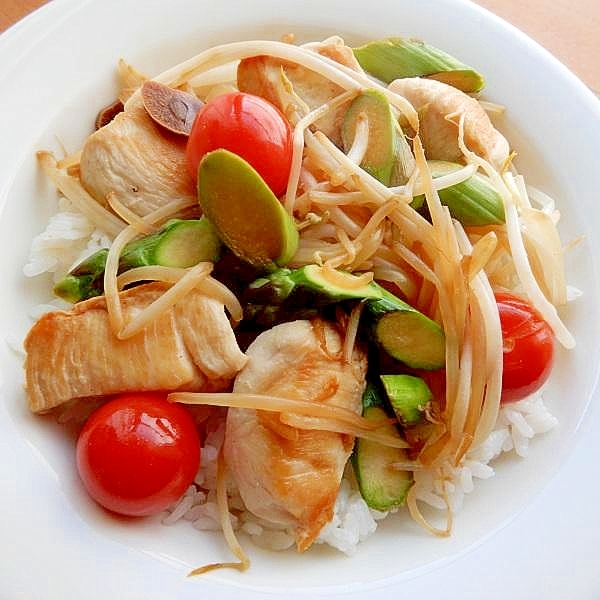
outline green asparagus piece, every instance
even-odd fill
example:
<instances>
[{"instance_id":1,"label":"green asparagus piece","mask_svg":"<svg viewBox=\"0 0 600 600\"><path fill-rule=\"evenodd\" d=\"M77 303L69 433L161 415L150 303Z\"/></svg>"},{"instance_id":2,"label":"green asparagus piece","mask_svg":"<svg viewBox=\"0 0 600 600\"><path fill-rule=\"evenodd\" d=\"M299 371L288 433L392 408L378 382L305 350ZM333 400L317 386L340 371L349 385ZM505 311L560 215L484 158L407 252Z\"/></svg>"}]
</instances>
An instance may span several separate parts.
<instances>
[{"instance_id":1,"label":"green asparagus piece","mask_svg":"<svg viewBox=\"0 0 600 600\"><path fill-rule=\"evenodd\" d=\"M311 308L348 300L364 301L370 330L374 339L389 355L413 368L438 369L445 365L445 336L439 324L391 293L375 282L364 283L360 278L352 274L312 264L293 270L285 268L277 270L251 284L247 292L254 295L254 301L246 304L253 307L254 316L259 313L281 318L281 314L306 305ZM301 302L295 300L299 295Z\"/></svg>"},{"instance_id":2,"label":"green asparagus piece","mask_svg":"<svg viewBox=\"0 0 600 600\"><path fill-rule=\"evenodd\" d=\"M420 40L397 37L393 37L370 42L362 46L353 48L354 55L364 70L373 76L387 83L399 78L414 77L428 77L442 81L468 93L475 93L481 91L485 84L483 76L478 72L449 54Z\"/></svg>"},{"instance_id":3,"label":"green asparagus piece","mask_svg":"<svg viewBox=\"0 0 600 600\"><path fill-rule=\"evenodd\" d=\"M503 200L499 193L485 176L476 173L462 182L437 191L441 202L448 207L451 215L465 226L479 226L504 224L505 218ZM428 162L433 179L460 169L462 165L450 162L433 160ZM419 195L413 201L412 206L419 209L424 203L424 195Z\"/></svg>"},{"instance_id":4,"label":"green asparagus piece","mask_svg":"<svg viewBox=\"0 0 600 600\"><path fill-rule=\"evenodd\" d=\"M342 130L342 139L345 152L349 151L353 145L359 120L364 115L368 122L368 140L365 153L360 166L366 171L386 186L404 184L407 180L414 167L414 156L402 129L399 124L385 95L378 90L370 89L364 91L352 101L345 115Z\"/></svg>"},{"instance_id":5,"label":"green asparagus piece","mask_svg":"<svg viewBox=\"0 0 600 600\"><path fill-rule=\"evenodd\" d=\"M425 411L427 406L433 398L431 391L425 380L417 376L403 373L401 374L386 374L379 376L382 383L391 406L399 421L404 426L411 426L421 423L424 419Z\"/></svg>"},{"instance_id":6,"label":"green asparagus piece","mask_svg":"<svg viewBox=\"0 0 600 600\"><path fill-rule=\"evenodd\" d=\"M258 172L243 158L225 149L220 148L206 154L199 165L197 190L199 203L203 213L213 224L223 242L232 252L252 266L259 268L270 269L287 264L295 254L299 241L299 237L294 220Z\"/></svg>"},{"instance_id":7,"label":"green asparagus piece","mask_svg":"<svg viewBox=\"0 0 600 600\"><path fill-rule=\"evenodd\" d=\"M203 261L216 261L219 255L221 243L213 227L208 220L203 218L198 220L171 219L160 229L154 233L135 240L126 245L119 259L119 273L135 267L158 265L172 267L186 268ZM104 289L103 279L108 249L100 249L77 265L63 278L57 282L54 288L54 294L72 303L103 294Z\"/></svg>"},{"instance_id":8,"label":"green asparagus piece","mask_svg":"<svg viewBox=\"0 0 600 600\"><path fill-rule=\"evenodd\" d=\"M381 287L377 286L381 291L381 298L366 301L366 306L371 322L371 329L374 338L383 349L392 357L415 369L435 370L445 367L445 335L439 324L408 304Z\"/></svg>"},{"instance_id":9,"label":"green asparagus piece","mask_svg":"<svg viewBox=\"0 0 600 600\"><path fill-rule=\"evenodd\" d=\"M403 449L387 447L369 440L357 438L351 460L361 494L368 506L374 509L384 511L389 510L404 504L409 490L413 482L413 474L409 471L400 469L397 465L408 462L407 452ZM385 420L388 415L384 407L383 400L374 385L368 384L363 396L363 418L372 421L378 421ZM385 425L385 432L392 436L400 438L400 434L394 422Z\"/></svg>"},{"instance_id":10,"label":"green asparagus piece","mask_svg":"<svg viewBox=\"0 0 600 600\"><path fill-rule=\"evenodd\" d=\"M103 248L89 256L76 266L66 275L55 284L54 289L54 293L59 297L69 302L73 303L103 294L103 275L109 249Z\"/></svg>"}]
</instances>

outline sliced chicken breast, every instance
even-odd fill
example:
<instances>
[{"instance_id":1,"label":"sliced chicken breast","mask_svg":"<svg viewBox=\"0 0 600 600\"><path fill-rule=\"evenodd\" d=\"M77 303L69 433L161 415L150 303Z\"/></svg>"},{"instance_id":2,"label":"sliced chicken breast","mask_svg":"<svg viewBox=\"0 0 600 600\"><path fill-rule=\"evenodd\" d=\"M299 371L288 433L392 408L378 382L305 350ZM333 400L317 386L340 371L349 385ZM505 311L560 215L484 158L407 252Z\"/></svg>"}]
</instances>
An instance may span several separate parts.
<instances>
[{"instance_id":1,"label":"sliced chicken breast","mask_svg":"<svg viewBox=\"0 0 600 600\"><path fill-rule=\"evenodd\" d=\"M509 157L510 149L508 141L493 125L487 113L478 100L447 84L433 79L415 77L393 80L389 86L390 90L404 97L412 104L419 114L420 122L420 134L427 158L451 161L461 161L463 155L458 142L459 135L458 120L460 115L464 115L464 141L467 148L492 163L499 171L505 167Z\"/></svg>"},{"instance_id":2,"label":"sliced chicken breast","mask_svg":"<svg viewBox=\"0 0 600 600\"><path fill-rule=\"evenodd\" d=\"M144 216L173 200L186 199L194 206L196 197L195 185L188 172L185 155L186 137L170 133L156 124L146 111L140 97L136 97L126 104L125 111L117 115L112 121L89 136L83 146L80 161L80 179L83 186L100 204L107 205L108 194L114 194L115 199L140 216Z\"/></svg>"},{"instance_id":3,"label":"sliced chicken breast","mask_svg":"<svg viewBox=\"0 0 600 600\"><path fill-rule=\"evenodd\" d=\"M351 436L324 431L298 429L282 423L278 413L230 407L227 418L224 452L226 460L247 509L267 521L294 530L298 550L304 551L314 542L323 526L330 521L345 467L355 442ZM356 347L351 362L345 362L341 353L343 338L334 326L321 320L311 321L301 320L279 325L260 335L247 349L248 363L235 379L234 392L272 395L338 406L360 413L366 373L366 355Z\"/></svg>"},{"instance_id":4,"label":"sliced chicken breast","mask_svg":"<svg viewBox=\"0 0 600 600\"><path fill-rule=\"evenodd\" d=\"M228 389L237 373L247 361L239 347L222 303L197 292L193 292L165 312L137 335L124 340L117 339L111 329L104 297L98 297L76 304L71 310L50 312L36 322L25 339L25 358L26 388L30 409L36 413L45 412L72 399L102 396L129 391L172 390L214 391ZM164 283L148 283L121 293L123 312L126 319L137 313L160 296L167 289Z\"/></svg>"},{"instance_id":5,"label":"sliced chicken breast","mask_svg":"<svg viewBox=\"0 0 600 600\"><path fill-rule=\"evenodd\" d=\"M290 110L300 110L301 113L305 113L326 103L343 93L344 89L315 72L297 64L267 56L257 56L240 61L237 72L237 82L240 90L261 96L277 106L289 117ZM356 71L362 71L350 48L344 45L342 38L334 37L314 47L316 52ZM341 129L346 108L345 106L329 112L314 124L337 145L341 146ZM294 96L304 103L304 106L289 106L290 94L286 80L292 85Z\"/></svg>"}]
</instances>

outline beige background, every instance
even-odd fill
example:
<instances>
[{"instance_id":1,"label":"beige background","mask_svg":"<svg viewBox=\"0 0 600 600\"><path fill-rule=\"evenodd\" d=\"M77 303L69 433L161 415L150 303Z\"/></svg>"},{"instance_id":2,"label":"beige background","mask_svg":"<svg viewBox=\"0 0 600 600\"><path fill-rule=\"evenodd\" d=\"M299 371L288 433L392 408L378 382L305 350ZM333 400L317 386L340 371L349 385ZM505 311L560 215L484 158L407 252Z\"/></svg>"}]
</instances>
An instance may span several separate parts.
<instances>
[{"instance_id":1,"label":"beige background","mask_svg":"<svg viewBox=\"0 0 600 600\"><path fill-rule=\"evenodd\" d=\"M595 0L478 0L477 2L519 28L546 48L565 64L600 96L600 3ZM0 31L4 30L48 0L0 0Z\"/></svg>"}]
</instances>

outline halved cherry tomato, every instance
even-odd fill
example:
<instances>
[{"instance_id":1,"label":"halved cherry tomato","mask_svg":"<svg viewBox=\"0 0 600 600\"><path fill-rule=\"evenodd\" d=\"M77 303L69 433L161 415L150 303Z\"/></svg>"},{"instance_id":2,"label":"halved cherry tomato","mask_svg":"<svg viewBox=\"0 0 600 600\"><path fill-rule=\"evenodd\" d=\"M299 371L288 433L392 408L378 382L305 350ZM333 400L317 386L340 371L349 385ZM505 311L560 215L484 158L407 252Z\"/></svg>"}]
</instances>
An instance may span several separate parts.
<instances>
[{"instance_id":1,"label":"halved cherry tomato","mask_svg":"<svg viewBox=\"0 0 600 600\"><path fill-rule=\"evenodd\" d=\"M89 417L78 437L76 449L76 462L78 471L85 488L93 499L108 510L128 516L144 516L157 513L165 509L179 498L193 481L200 463L200 441L194 420L184 407L167 401L165 394L133 393L120 395L104 404Z\"/></svg>"},{"instance_id":2,"label":"halved cherry tomato","mask_svg":"<svg viewBox=\"0 0 600 600\"><path fill-rule=\"evenodd\" d=\"M501 401L505 403L519 400L539 389L548 378L552 368L554 356L554 335L549 325L530 303L516 295L499 292L496 296L500 319L503 339L503 372Z\"/></svg>"},{"instance_id":3,"label":"halved cherry tomato","mask_svg":"<svg viewBox=\"0 0 600 600\"><path fill-rule=\"evenodd\" d=\"M246 160L261 176L276 195L280 196L286 190L292 159L292 131L289 122L275 106L260 97L242 92L234 92L214 97L201 108L196 117L187 143L186 154L190 175L196 180L199 162L206 153L221 148L229 150Z\"/></svg>"}]
</instances>

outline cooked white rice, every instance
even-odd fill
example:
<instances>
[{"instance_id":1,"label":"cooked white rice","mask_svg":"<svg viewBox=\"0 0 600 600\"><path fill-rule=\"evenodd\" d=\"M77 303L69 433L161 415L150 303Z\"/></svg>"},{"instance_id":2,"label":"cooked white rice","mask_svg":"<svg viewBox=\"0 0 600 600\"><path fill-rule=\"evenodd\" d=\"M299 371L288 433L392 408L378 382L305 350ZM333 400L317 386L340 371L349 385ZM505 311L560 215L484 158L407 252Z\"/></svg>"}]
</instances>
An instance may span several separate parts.
<instances>
[{"instance_id":1,"label":"cooked white rice","mask_svg":"<svg viewBox=\"0 0 600 600\"><path fill-rule=\"evenodd\" d=\"M417 499L434 509L446 511L446 497L452 510L455 514L462 508L465 496L474 491L476 479L488 479L495 474L494 461L504 453L513 453L522 458L527 456L530 442L535 436L553 429L558 422L545 406L541 393L501 407L496 427L483 443L471 449L457 468L446 470L443 490L434 474L425 470L415 471L414 478ZM334 518L321 531L316 543L326 544L350 556L356 552L358 544L372 535L384 519L393 517L389 513L371 510L363 499L349 470L342 483L334 509ZM170 508L163 520L167 526L182 519L189 520L196 529L216 531L220 530L218 511L215 497L216 459L223 437L223 423L206 439L202 451L202 463L195 481L180 500ZM245 510L242 502L234 489L230 489L230 515L234 529L247 535L256 545L271 550L286 550L294 545L293 533L267 523ZM204 487L211 490L206 494Z\"/></svg>"},{"instance_id":2,"label":"cooked white rice","mask_svg":"<svg viewBox=\"0 0 600 600\"><path fill-rule=\"evenodd\" d=\"M513 453L521 457L527 457L530 441L537 435L544 433L556 426L557 421L545 407L541 393L510 404L501 408L495 429L483 443L469 451L459 466L445 473L445 490L440 489L439 479L423 469L415 472L415 485L417 500L435 509L446 511L446 497L451 508L455 513L462 507L465 496L473 491L476 479L487 479L495 474L493 463L502 453ZM34 239L28 263L24 268L25 275L31 277L47 272L53 273L55 279L62 277L73 265L100 248L110 246L110 239L100 232L82 215L74 211L67 200L62 198L59 205L59 212L52 218L43 232ZM163 520L165 526L186 519L195 529L217 531L221 529L215 495L216 479L216 460L224 435L223 418L215 421L202 449L202 463L194 483L169 510ZM333 519L321 532L317 542L331 546L348 555L354 554L359 543L373 534L381 521L391 515L370 509L363 500L350 471L344 479L335 506ZM256 545L273 550L285 550L295 545L292 532L275 527L246 511L236 491L230 486L230 515L234 529L247 535ZM65 409L61 416L62 421L81 418L77 405ZM40 312L50 309L55 305L50 304L41 308Z\"/></svg>"},{"instance_id":3,"label":"cooked white rice","mask_svg":"<svg viewBox=\"0 0 600 600\"><path fill-rule=\"evenodd\" d=\"M74 210L69 200L61 196L59 200L58 211L50 219L44 231L34 238L31 245L29 260L24 267L25 276L32 277L46 273L52 273L56 281L65 274L76 264L99 249L110 247L111 239L98 229L82 214Z\"/></svg>"},{"instance_id":4,"label":"cooked white rice","mask_svg":"<svg viewBox=\"0 0 600 600\"><path fill-rule=\"evenodd\" d=\"M530 442L534 436L549 431L557 425L558 421L548 410L543 401L543 395L539 393L519 401L501 407L495 428L483 443L470 449L458 467L446 470L443 491L438 480L427 470L415 471L416 495L418 499L434 508L445 510L446 506L444 498L447 496L451 510L455 513L461 509L465 495L473 491L476 479L488 479L495 474L493 463L501 454L513 452L523 458L527 457Z\"/></svg>"}]
</instances>

